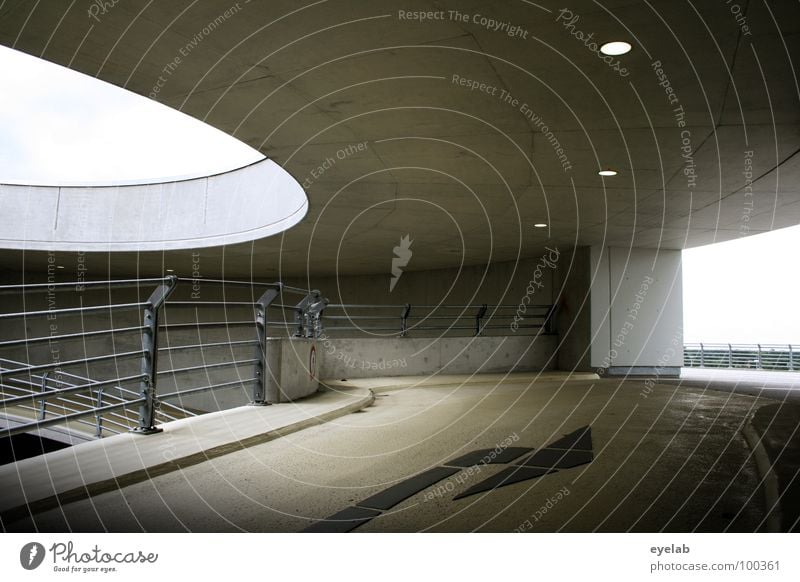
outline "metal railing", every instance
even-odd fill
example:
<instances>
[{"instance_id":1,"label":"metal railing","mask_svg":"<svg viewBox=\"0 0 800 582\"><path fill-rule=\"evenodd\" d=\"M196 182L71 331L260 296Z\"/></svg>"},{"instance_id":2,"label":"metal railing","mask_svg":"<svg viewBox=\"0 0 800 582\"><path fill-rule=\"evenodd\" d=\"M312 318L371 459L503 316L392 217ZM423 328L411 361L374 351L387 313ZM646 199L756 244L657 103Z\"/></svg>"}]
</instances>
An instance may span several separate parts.
<instances>
[{"instance_id":1,"label":"metal railing","mask_svg":"<svg viewBox=\"0 0 800 582\"><path fill-rule=\"evenodd\" d=\"M12 297L7 303L19 303L0 315L0 350L25 350L25 363L12 359L0 360L0 407L19 424L0 430L0 438L59 424L92 426L97 437L129 430L144 434L159 432L158 423L196 414L181 404L184 397L239 387L245 390L253 405L269 405L269 395L277 393L268 364L269 339L276 336L311 339L326 337L323 333L384 335L395 338L431 334L481 335L487 333L553 333L553 305L528 305L522 318L516 305L332 304L317 290L294 287L283 284L169 276L161 278L0 286L0 294ZM53 353L53 346L63 343L77 352L65 358ZM65 329L50 322L61 323L66 317ZM202 301L197 287L204 289Z\"/></svg>"},{"instance_id":2,"label":"metal railing","mask_svg":"<svg viewBox=\"0 0 800 582\"><path fill-rule=\"evenodd\" d=\"M24 349L30 360L46 360L38 364L0 358L0 406L12 427L0 429L0 438L61 424L90 425L96 437L128 430L145 434L159 432L158 423L196 414L164 400L226 388L251 385L252 404L263 405L267 403L267 327L280 328L290 337L318 337L321 330L320 315L328 301L316 291L269 283L167 277L152 279L54 283L0 286L0 293L22 300L22 308L0 314L0 349ZM198 372L209 380L211 372L234 370L235 377L162 393L158 389L160 379ZM196 301L193 292L185 299L171 299L176 289L190 291L197 283L222 289L222 299L214 301ZM197 335L219 328L226 336L220 341L198 341L169 346L170 331ZM243 347L252 347L254 356L207 363L205 353L217 347L230 352ZM84 355L62 360L51 346L76 342ZM146 300L132 301L128 291L123 300L112 301L112 295L132 286L138 296L146 288L152 289ZM66 317L77 318L76 329L61 334L53 321ZM108 319L109 324L101 329L87 329L84 315ZM195 352L188 357L199 365L174 365L176 353ZM101 354L87 355L87 343L100 341L106 347ZM55 293L65 294L74 305L55 308ZM85 295L99 292L102 303L86 306ZM275 302L276 297L301 295L300 303ZM229 317L229 309L245 310L239 319ZM252 375L243 377L240 370L243 365L252 368ZM266 317L270 308L284 311L280 316ZM91 379L102 368L111 377ZM231 339L232 333L250 335L252 339ZM38 302L43 308L25 309L40 295ZM235 289L245 300L229 300ZM159 365L163 358L169 358L169 366ZM45 354L31 355L37 349ZM211 320L202 314L213 313ZM77 375L74 369L87 371Z\"/></svg>"},{"instance_id":3,"label":"metal railing","mask_svg":"<svg viewBox=\"0 0 800 582\"><path fill-rule=\"evenodd\" d=\"M792 344L735 344L713 343L690 343L684 345L684 366L689 367L771 370L778 371L800 371L800 345Z\"/></svg>"},{"instance_id":4,"label":"metal railing","mask_svg":"<svg viewBox=\"0 0 800 582\"><path fill-rule=\"evenodd\" d=\"M522 334L541 333L553 333L555 309L554 305L528 305L524 317L519 317L519 306L498 304L438 305L414 304L392 305L357 304L329 304L322 317L326 332L365 332L370 334L403 337L419 333L427 334L432 333L479 336L491 330Z\"/></svg>"}]
</instances>

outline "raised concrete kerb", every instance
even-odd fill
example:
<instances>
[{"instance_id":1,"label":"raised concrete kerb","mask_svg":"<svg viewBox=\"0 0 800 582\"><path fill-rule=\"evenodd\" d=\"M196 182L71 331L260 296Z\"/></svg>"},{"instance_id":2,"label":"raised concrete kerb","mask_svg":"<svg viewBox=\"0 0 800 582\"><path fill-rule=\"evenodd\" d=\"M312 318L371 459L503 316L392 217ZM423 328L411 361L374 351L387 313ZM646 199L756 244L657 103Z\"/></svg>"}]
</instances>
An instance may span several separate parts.
<instances>
[{"instance_id":1,"label":"raised concrete kerb","mask_svg":"<svg viewBox=\"0 0 800 582\"><path fill-rule=\"evenodd\" d=\"M776 533L781 531L782 514L778 478L762 440L764 435L759 435L752 422L754 416L750 415L741 431L752 452L763 489L767 513L766 526L768 532Z\"/></svg>"},{"instance_id":2,"label":"raised concrete kerb","mask_svg":"<svg viewBox=\"0 0 800 582\"><path fill-rule=\"evenodd\" d=\"M374 402L374 393L367 388L352 387L348 390L328 391L299 402L261 407L246 406L179 420L162 425L163 432L151 435L122 434L68 448L0 467L0 525L74 501L114 490L278 438L368 407Z\"/></svg>"},{"instance_id":3,"label":"raised concrete kerb","mask_svg":"<svg viewBox=\"0 0 800 582\"><path fill-rule=\"evenodd\" d=\"M587 372L543 372L535 373L464 375L447 375L411 376L368 378L360 378L349 380L335 379L321 380L319 384L334 389L359 387L369 389L375 393L379 393L410 388L433 387L471 384L502 383L532 383L598 380L601 378L595 373Z\"/></svg>"},{"instance_id":4,"label":"raised concrete kerb","mask_svg":"<svg viewBox=\"0 0 800 582\"><path fill-rule=\"evenodd\" d=\"M161 183L105 186L25 186L0 184L0 215L14 218L0 222L0 248L11 249L69 251L149 251L193 249L253 241L283 232L301 221L308 209L308 200L301 185L276 163L266 159L238 169L208 177Z\"/></svg>"}]
</instances>

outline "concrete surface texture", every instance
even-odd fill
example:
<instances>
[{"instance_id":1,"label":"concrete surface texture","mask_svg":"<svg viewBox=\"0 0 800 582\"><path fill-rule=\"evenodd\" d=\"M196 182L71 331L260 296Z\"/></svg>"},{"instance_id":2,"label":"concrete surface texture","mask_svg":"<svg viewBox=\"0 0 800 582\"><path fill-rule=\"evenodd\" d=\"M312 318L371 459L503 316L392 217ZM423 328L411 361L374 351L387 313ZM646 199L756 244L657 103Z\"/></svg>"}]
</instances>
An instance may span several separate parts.
<instances>
[{"instance_id":1,"label":"concrete surface texture","mask_svg":"<svg viewBox=\"0 0 800 582\"><path fill-rule=\"evenodd\" d=\"M421 20L402 16L411 9L405 0L346 4L209 0L189 6L179 2L119 2L95 19L77 4L15 2L2 8L0 42L149 97L167 67L169 76L154 98L246 142L286 169L305 187L311 202L308 217L283 237L217 249L206 255L205 270L245 277L272 269L288 276L386 273L393 248L407 233L414 241L410 270L429 270L537 257L546 245L685 248L795 224L800 220L798 94L795 71L799 9L795 2L747 3L748 34L744 34L726 2L612 2L602 8L591 0L574 0L566 11L550 3L420 2L412 9L443 12L442 19ZM117 271L160 272L164 258L186 272L192 268L190 255L155 252L119 257ZM604 64L577 34L631 41L634 50L618 58L626 76ZM526 35L511 36L484 23L490 20L515 26ZM24 257L29 269L42 270L47 258L45 252ZM21 252L0 257L3 265L18 270ZM96 273L108 270L104 257L87 257ZM753 175L752 197L744 195L744 170ZM612 178L600 178L597 170L611 165L620 173ZM200 35L203 44L187 49L187 42Z\"/></svg>"},{"instance_id":2,"label":"concrete surface texture","mask_svg":"<svg viewBox=\"0 0 800 582\"><path fill-rule=\"evenodd\" d=\"M360 409L372 402L373 396L369 389L353 388L326 392L312 401L298 404L263 406L247 406L175 421L164 425L162 432L150 435L128 433L90 442L83 447L73 447L42 456L34 457L0 467L0 484L4 493L0 506L0 519L5 524L16 516L27 514L31 509L49 507L118 487L124 484L148 480L159 473L172 471L257 443L280 437L289 433Z\"/></svg>"},{"instance_id":3,"label":"concrete surface texture","mask_svg":"<svg viewBox=\"0 0 800 582\"><path fill-rule=\"evenodd\" d=\"M277 234L297 224L306 214L308 201L302 188L286 171L269 159L222 174L197 179L153 184L85 187L23 186L0 184L0 212L18 219L0 222L0 248L54 251L153 251L200 248L247 242Z\"/></svg>"},{"instance_id":4,"label":"concrete surface texture","mask_svg":"<svg viewBox=\"0 0 800 582\"><path fill-rule=\"evenodd\" d=\"M700 388L678 387L656 381L608 379L551 372L539 376L490 376L426 378L355 380L344 384L376 390L375 404L357 413L141 482L3 523L8 530L83 531L300 531L397 484L477 449L503 449L510 446L539 449L582 427L591 427L592 461L457 500L458 494L507 468L509 463L484 465L461 470L416 493L360 526L356 531L763 531L771 528L761 473L741 431L756 417L755 430L764 430L765 419L777 419L789 412L785 405L776 413L773 400ZM783 508L780 529L797 528L797 513ZM798 441L792 438L781 445L795 456Z\"/></svg>"}]
</instances>

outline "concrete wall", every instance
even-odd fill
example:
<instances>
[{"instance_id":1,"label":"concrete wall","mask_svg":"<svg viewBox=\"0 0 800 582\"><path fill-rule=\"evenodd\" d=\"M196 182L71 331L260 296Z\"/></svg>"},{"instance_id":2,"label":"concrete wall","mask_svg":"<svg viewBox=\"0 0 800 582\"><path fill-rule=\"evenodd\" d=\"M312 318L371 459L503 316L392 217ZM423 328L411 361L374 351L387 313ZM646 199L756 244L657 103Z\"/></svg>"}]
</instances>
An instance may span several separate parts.
<instances>
[{"instance_id":1,"label":"concrete wall","mask_svg":"<svg viewBox=\"0 0 800 582\"><path fill-rule=\"evenodd\" d=\"M321 340L318 345L323 356L319 374L321 378L330 379L361 378L375 376L395 376L443 374L500 373L553 369L556 365L555 350L556 336L541 335L537 337L463 337L459 338L333 339Z\"/></svg>"},{"instance_id":2,"label":"concrete wall","mask_svg":"<svg viewBox=\"0 0 800 582\"><path fill-rule=\"evenodd\" d=\"M309 279L296 279L291 282L300 286L318 288L334 303L402 304L406 303L427 304L497 304L504 303L517 305L526 294L526 288L533 277L542 258L538 257L516 261L492 263L488 265L466 266L460 269L442 269L423 271L408 271L403 273L393 290L389 291L391 256L388 254L385 273L336 277L316 277ZM540 269L538 279L543 286L536 289L533 303L552 304L554 296L553 277L555 268L546 266ZM557 250L558 260L554 262L556 267L568 258ZM551 253L545 251L544 257L548 259Z\"/></svg>"},{"instance_id":3,"label":"concrete wall","mask_svg":"<svg viewBox=\"0 0 800 582\"><path fill-rule=\"evenodd\" d=\"M587 370L591 369L590 358L590 345L593 326L591 320L591 281L592 277L590 247L578 247L570 252L571 262L558 270L558 284L560 292L557 302L558 307L556 324L559 340L557 351L558 368L562 370Z\"/></svg>"}]
</instances>

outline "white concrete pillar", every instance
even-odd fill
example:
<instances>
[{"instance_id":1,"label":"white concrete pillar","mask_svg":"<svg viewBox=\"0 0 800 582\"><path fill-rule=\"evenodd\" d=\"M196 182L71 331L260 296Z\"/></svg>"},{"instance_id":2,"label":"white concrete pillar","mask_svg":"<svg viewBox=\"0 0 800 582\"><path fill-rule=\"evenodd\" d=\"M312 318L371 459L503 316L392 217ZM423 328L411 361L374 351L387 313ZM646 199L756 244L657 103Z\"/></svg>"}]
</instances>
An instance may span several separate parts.
<instances>
[{"instance_id":1,"label":"white concrete pillar","mask_svg":"<svg viewBox=\"0 0 800 582\"><path fill-rule=\"evenodd\" d=\"M576 273L565 274L567 281L564 287L570 312L558 321L563 353L559 360L561 369L595 370L599 373L646 375L679 375L683 359L683 321L681 251L652 249L593 246L576 250L576 255L585 259L575 263Z\"/></svg>"}]
</instances>

